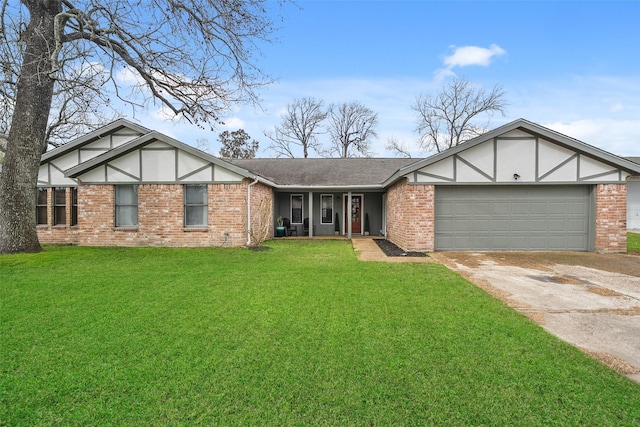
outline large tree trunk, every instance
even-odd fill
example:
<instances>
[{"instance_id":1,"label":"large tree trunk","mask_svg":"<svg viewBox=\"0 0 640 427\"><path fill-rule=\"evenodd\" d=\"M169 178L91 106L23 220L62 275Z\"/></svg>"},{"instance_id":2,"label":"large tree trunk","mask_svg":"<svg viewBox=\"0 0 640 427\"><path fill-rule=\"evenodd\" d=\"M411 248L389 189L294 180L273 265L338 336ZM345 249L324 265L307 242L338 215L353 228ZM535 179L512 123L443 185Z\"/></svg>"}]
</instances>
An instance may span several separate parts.
<instances>
[{"instance_id":1,"label":"large tree trunk","mask_svg":"<svg viewBox=\"0 0 640 427\"><path fill-rule=\"evenodd\" d=\"M0 253L36 252L42 250L37 238L35 212L37 176L42 152L42 147L52 100L54 81L50 74L52 70L51 54L55 45L54 22L55 17L62 9L59 1L51 0L47 2L36 0L22 0L30 12L30 22L22 36L25 43L24 60L17 86L16 104L8 137L3 167L0 177Z\"/></svg>"}]
</instances>

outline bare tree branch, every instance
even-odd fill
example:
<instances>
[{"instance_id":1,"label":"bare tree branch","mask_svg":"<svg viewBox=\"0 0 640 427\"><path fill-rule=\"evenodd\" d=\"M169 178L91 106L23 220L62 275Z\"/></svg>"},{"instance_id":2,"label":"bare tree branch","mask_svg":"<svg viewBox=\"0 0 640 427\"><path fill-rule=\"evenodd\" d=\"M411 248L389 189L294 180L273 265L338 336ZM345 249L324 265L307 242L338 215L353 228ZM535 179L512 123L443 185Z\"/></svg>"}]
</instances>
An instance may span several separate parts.
<instances>
[{"instance_id":1,"label":"bare tree branch","mask_svg":"<svg viewBox=\"0 0 640 427\"><path fill-rule=\"evenodd\" d=\"M393 137L389 138L385 147L386 150L394 152L398 157L407 158L412 158L411 153L409 148L403 143L399 141L396 138Z\"/></svg>"},{"instance_id":2,"label":"bare tree branch","mask_svg":"<svg viewBox=\"0 0 640 427\"><path fill-rule=\"evenodd\" d=\"M321 145L315 136L320 133L319 127L328 115L323 109L323 101L310 98L303 98L297 99L291 104L287 104L287 112L281 116L282 120L280 126L275 126L274 132L264 132L265 136L270 139L273 143L268 147L274 151L277 157L286 157L295 158L294 151L295 147L301 147L303 152L303 157L307 158L311 149L317 152L321 151Z\"/></svg>"},{"instance_id":3,"label":"bare tree branch","mask_svg":"<svg viewBox=\"0 0 640 427\"><path fill-rule=\"evenodd\" d=\"M499 112L503 115L507 104L504 100L505 93L501 86L497 85L488 93L483 89L477 88L470 82L462 78L455 78L438 93L434 95L418 95L412 109L418 114L417 131L420 136L420 143L423 150L428 151L434 150L440 152L455 146L481 134L487 129L490 118L494 113ZM478 125L476 121L481 114L487 114L489 117L484 125Z\"/></svg>"},{"instance_id":4,"label":"bare tree branch","mask_svg":"<svg viewBox=\"0 0 640 427\"><path fill-rule=\"evenodd\" d=\"M370 145L371 139L377 137L375 130L378 119L377 114L359 102L352 102L337 105L333 104L329 107L328 114L328 123L329 132L332 138L332 146L329 153L334 154L341 158L356 157L362 156L367 157L371 157Z\"/></svg>"},{"instance_id":5,"label":"bare tree branch","mask_svg":"<svg viewBox=\"0 0 640 427\"><path fill-rule=\"evenodd\" d=\"M7 110L0 119L1 132L8 129L7 145L0 182L0 254L39 250L34 216L37 175L43 146L57 135L62 135L63 125L70 129L90 116L96 116L111 104L104 86L110 85L118 98L133 106L158 105L172 112L175 117L203 126L207 123L213 130L222 114L240 102L258 103L258 90L271 81L254 62L259 42L267 42L274 29L267 8L274 4L267 0L45 0L1 0L2 4L0 22L4 37L0 49L0 84L1 106ZM71 114L68 108L78 108L79 114Z\"/></svg>"}]
</instances>

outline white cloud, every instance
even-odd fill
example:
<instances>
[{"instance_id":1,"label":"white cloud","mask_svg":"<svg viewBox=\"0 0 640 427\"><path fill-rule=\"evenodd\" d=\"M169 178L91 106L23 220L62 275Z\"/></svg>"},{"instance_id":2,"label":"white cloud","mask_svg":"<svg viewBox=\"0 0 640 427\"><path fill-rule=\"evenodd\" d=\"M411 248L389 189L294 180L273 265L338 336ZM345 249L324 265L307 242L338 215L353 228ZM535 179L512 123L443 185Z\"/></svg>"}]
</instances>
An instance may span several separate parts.
<instances>
[{"instance_id":1,"label":"white cloud","mask_svg":"<svg viewBox=\"0 0 640 427\"><path fill-rule=\"evenodd\" d=\"M616 112L621 112L625 109L623 104L619 102L616 102L610 106L610 111L615 113Z\"/></svg>"},{"instance_id":2,"label":"white cloud","mask_svg":"<svg viewBox=\"0 0 640 427\"><path fill-rule=\"evenodd\" d=\"M527 119L604 150L620 156L640 156L640 145L637 141L640 134L640 88L637 84L639 76L572 76L542 82L538 81L527 82L521 81L516 84L504 84L510 103L505 121L509 121L519 117Z\"/></svg>"},{"instance_id":3,"label":"white cloud","mask_svg":"<svg viewBox=\"0 0 640 427\"><path fill-rule=\"evenodd\" d=\"M471 46L455 47L453 54L445 57L444 62L446 68L450 70L455 67L463 67L476 65L481 66L489 66L494 57L506 54L506 50L503 49L496 44L492 44L488 49L483 47Z\"/></svg>"},{"instance_id":4,"label":"white cloud","mask_svg":"<svg viewBox=\"0 0 640 427\"><path fill-rule=\"evenodd\" d=\"M124 86L134 86L143 84L144 80L140 76L140 75L131 69L131 68L127 66L122 68L115 73L115 79L118 84Z\"/></svg>"},{"instance_id":5,"label":"white cloud","mask_svg":"<svg viewBox=\"0 0 640 427\"><path fill-rule=\"evenodd\" d=\"M182 114L177 115L171 109L165 106L161 106L163 107L159 108L152 112L152 116L156 119L177 122L182 116Z\"/></svg>"},{"instance_id":6,"label":"white cloud","mask_svg":"<svg viewBox=\"0 0 640 427\"><path fill-rule=\"evenodd\" d=\"M223 127L230 130L234 130L242 129L245 125L245 121L238 117L231 117L229 118L224 120L224 124Z\"/></svg>"},{"instance_id":7,"label":"white cloud","mask_svg":"<svg viewBox=\"0 0 640 427\"><path fill-rule=\"evenodd\" d=\"M609 118L591 118L567 122L558 122L543 124L542 125L551 129L614 154L621 156L638 156L640 150L634 145L630 145L630 136L640 134L640 121L636 120L617 120Z\"/></svg>"}]
</instances>

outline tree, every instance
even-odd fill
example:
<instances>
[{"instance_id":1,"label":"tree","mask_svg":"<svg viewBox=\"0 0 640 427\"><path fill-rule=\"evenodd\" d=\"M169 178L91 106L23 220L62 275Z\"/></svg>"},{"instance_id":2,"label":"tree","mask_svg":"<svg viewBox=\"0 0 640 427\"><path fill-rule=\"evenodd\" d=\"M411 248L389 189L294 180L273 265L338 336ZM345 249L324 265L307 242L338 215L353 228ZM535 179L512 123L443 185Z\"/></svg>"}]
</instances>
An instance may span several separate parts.
<instances>
[{"instance_id":1,"label":"tree","mask_svg":"<svg viewBox=\"0 0 640 427\"><path fill-rule=\"evenodd\" d=\"M371 155L370 146L370 139L377 137L375 127L377 124L377 114L357 101L338 105L332 104L328 112L328 126L332 141L332 146L329 153L336 154L342 158L355 157L362 156L367 157Z\"/></svg>"},{"instance_id":2,"label":"tree","mask_svg":"<svg viewBox=\"0 0 640 427\"><path fill-rule=\"evenodd\" d=\"M395 152L398 157L407 158L411 158L411 152L409 148L403 143L399 141L394 137L388 139L386 146L385 144L385 149L389 151Z\"/></svg>"},{"instance_id":3,"label":"tree","mask_svg":"<svg viewBox=\"0 0 640 427\"><path fill-rule=\"evenodd\" d=\"M455 146L483 133L488 127L488 122L480 126L476 121L479 115L486 114L490 117L497 112L504 114L506 103L503 99L505 94L501 86L497 85L488 93L483 89L477 88L470 82L462 78L455 78L442 88L440 92L434 95L419 95L411 109L417 112L418 118L417 131L420 136L420 143L423 150L428 151L435 150L439 152Z\"/></svg>"},{"instance_id":4,"label":"tree","mask_svg":"<svg viewBox=\"0 0 640 427\"><path fill-rule=\"evenodd\" d=\"M222 145L219 155L221 158L230 159L254 159L259 146L259 144L256 140L250 141L251 137L242 129L238 130L233 132L225 131L220 134L218 139Z\"/></svg>"},{"instance_id":5,"label":"tree","mask_svg":"<svg viewBox=\"0 0 640 427\"><path fill-rule=\"evenodd\" d=\"M4 155L6 148L7 135L0 133L0 164L1 164L4 158Z\"/></svg>"},{"instance_id":6,"label":"tree","mask_svg":"<svg viewBox=\"0 0 640 427\"><path fill-rule=\"evenodd\" d=\"M319 152L321 146L316 137L319 132L318 128L328 115L323 109L323 101L310 98L297 99L291 104L287 104L287 112L281 116L282 121L280 126L276 126L274 132L265 132L265 136L269 138L273 143L268 147L275 151L277 157L286 157L295 158L294 149L298 146L302 148L304 158L308 158L309 150L312 149Z\"/></svg>"},{"instance_id":7,"label":"tree","mask_svg":"<svg viewBox=\"0 0 640 427\"><path fill-rule=\"evenodd\" d=\"M0 253L31 252L39 251L35 220L36 180L56 84L74 75L71 71L92 69L104 73L119 99L132 105L147 106L152 102L160 105L177 117L202 126L219 122L219 116L233 105L245 101L257 102L256 90L270 81L251 61L257 50L256 40L267 40L273 29L266 9L268 0L152 0L148 2L131 2L123 0L50 0L22 0L19 5L3 0L0 25L4 36L9 31L20 32L8 38L23 43L21 63L15 84L15 97L3 168L0 178ZM100 93L104 89L91 87Z\"/></svg>"},{"instance_id":8,"label":"tree","mask_svg":"<svg viewBox=\"0 0 640 427\"><path fill-rule=\"evenodd\" d=\"M42 145L43 153L49 146L57 147L115 119L114 111L110 106L109 93L102 90L107 81L108 74L98 63L82 67L66 66L60 67L59 72L55 79L51 111L49 115L47 128ZM16 101L16 88L21 66L23 62L25 44L20 41L20 22L15 20L13 14L6 13L1 15L4 40L0 47L0 109L4 112L0 118L0 133L8 133L10 128ZM77 54L70 45L64 45L60 54L61 62L71 63L77 59Z\"/></svg>"}]
</instances>

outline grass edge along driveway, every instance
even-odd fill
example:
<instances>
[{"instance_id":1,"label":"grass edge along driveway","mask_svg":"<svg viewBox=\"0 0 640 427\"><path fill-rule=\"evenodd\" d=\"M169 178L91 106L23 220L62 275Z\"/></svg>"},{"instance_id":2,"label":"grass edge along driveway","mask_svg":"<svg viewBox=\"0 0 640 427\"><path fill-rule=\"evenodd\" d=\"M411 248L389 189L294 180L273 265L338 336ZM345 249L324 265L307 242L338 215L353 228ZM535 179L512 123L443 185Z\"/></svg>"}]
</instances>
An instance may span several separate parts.
<instances>
[{"instance_id":1,"label":"grass edge along driveway","mask_svg":"<svg viewBox=\"0 0 640 427\"><path fill-rule=\"evenodd\" d=\"M640 423L640 387L562 341L439 264L358 263L348 241L269 241L270 250L254 252L244 249L207 249L48 247L40 254L0 256L0 424L5 425L371 425L636 425Z\"/></svg>"}]
</instances>

